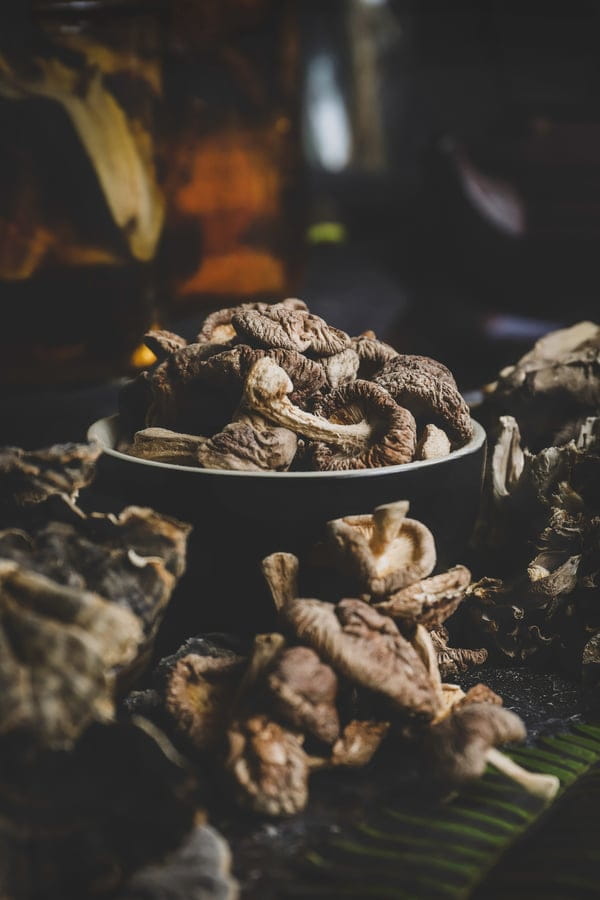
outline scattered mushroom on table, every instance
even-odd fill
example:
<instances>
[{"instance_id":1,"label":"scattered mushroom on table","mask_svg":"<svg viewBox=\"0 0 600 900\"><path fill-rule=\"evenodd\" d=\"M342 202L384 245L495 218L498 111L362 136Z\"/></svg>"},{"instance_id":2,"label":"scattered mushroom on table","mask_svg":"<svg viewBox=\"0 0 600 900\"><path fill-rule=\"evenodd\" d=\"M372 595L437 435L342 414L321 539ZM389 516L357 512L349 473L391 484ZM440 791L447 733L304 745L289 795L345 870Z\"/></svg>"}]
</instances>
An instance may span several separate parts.
<instances>
[{"instance_id":1,"label":"scattered mushroom on table","mask_svg":"<svg viewBox=\"0 0 600 900\"><path fill-rule=\"evenodd\" d=\"M374 468L441 459L470 440L473 433L468 409L448 368L427 357L402 355L369 331L354 338L309 311L304 301L290 298L277 303L247 303L209 313L195 339L190 342L166 330L149 332L144 340L157 357L156 365L122 388L120 403L122 436L118 447L140 458L189 466L254 471L316 470L325 471ZM258 428L247 417L263 419ZM290 432L296 439L281 434L279 428Z\"/></svg>"}]
</instances>

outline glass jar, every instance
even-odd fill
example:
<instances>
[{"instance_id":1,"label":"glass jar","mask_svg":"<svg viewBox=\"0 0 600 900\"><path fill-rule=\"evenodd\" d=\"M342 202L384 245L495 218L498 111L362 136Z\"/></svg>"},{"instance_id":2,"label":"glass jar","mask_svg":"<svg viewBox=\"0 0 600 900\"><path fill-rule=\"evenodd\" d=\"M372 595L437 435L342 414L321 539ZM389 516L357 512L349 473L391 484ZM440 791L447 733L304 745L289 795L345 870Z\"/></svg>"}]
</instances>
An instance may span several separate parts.
<instances>
[{"instance_id":1,"label":"glass jar","mask_svg":"<svg viewBox=\"0 0 600 900\"><path fill-rule=\"evenodd\" d=\"M42 385L95 380L126 371L142 335L155 318L150 271L163 225L165 205L155 162L155 113L162 94L161 45L161 3L120 0L34 0L29 12L0 31L0 297L3 327L0 333L0 383L16 385Z\"/></svg>"},{"instance_id":2,"label":"glass jar","mask_svg":"<svg viewBox=\"0 0 600 900\"><path fill-rule=\"evenodd\" d=\"M277 299L293 291L302 253L303 225L300 179L300 145L298 133L298 27L294 2L282 0L175 0L165 83L168 116L165 152L166 228L159 258L162 292L172 319L199 309L251 299Z\"/></svg>"}]
</instances>

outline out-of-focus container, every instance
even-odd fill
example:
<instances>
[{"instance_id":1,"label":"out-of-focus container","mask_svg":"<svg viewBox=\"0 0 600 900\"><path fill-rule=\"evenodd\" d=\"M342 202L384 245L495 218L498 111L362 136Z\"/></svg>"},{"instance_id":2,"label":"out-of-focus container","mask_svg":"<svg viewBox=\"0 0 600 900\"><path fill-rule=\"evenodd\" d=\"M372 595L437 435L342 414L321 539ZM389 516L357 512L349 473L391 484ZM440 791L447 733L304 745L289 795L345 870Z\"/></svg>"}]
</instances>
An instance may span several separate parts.
<instances>
[{"instance_id":1,"label":"out-of-focus container","mask_svg":"<svg viewBox=\"0 0 600 900\"><path fill-rule=\"evenodd\" d=\"M162 93L161 53L162 3L125 0L34 0L28 11L10 19L0 30L0 307L3 313L0 334L0 383L19 386L90 382L128 371L139 338L155 319L150 271L163 224L165 206L155 164L155 112Z\"/></svg>"},{"instance_id":2,"label":"out-of-focus container","mask_svg":"<svg viewBox=\"0 0 600 900\"><path fill-rule=\"evenodd\" d=\"M175 0L166 69L166 98L165 187L167 198L167 222L160 254L161 292L168 318L176 318L195 310L252 299L276 299L293 291L301 259L304 223L302 214L298 128L298 28L295 5L291 0Z\"/></svg>"}]
</instances>

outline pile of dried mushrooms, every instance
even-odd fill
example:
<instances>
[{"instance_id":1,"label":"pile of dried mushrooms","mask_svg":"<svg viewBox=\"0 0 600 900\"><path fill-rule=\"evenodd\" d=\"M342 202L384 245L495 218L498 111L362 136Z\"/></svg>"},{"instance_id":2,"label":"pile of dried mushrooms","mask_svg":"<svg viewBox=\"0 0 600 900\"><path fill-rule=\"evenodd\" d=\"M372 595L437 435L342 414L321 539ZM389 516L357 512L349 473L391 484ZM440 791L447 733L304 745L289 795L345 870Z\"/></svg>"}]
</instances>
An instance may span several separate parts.
<instances>
[{"instance_id":1,"label":"pile of dried mushrooms","mask_svg":"<svg viewBox=\"0 0 600 900\"><path fill-rule=\"evenodd\" d=\"M10 447L0 449L0 895L7 900L53 897L78 900L85 896L134 896L161 897L160 880L148 866L159 863L166 854L173 853L176 872L173 897L205 899L208 875L216 889L211 896L234 897L233 883L225 874L225 843L209 829L194 825L199 800L197 779L165 735L149 721L137 716L117 722L118 700L147 656L171 593L184 568L188 526L144 508L128 507L117 516L86 512L77 502L77 493L92 481L99 449L93 446L68 444L33 453ZM195 863L190 857L190 846L198 850Z\"/></svg>"},{"instance_id":2,"label":"pile of dried mushrooms","mask_svg":"<svg viewBox=\"0 0 600 900\"><path fill-rule=\"evenodd\" d=\"M484 506L477 533L480 568L482 577L467 589L466 606L474 633L499 659L563 667L589 685L597 684L600 671L600 327L590 322L584 322L545 336L514 366L502 371L496 383L488 387L482 413L489 423L491 441Z\"/></svg>"},{"instance_id":3,"label":"pile of dried mushrooms","mask_svg":"<svg viewBox=\"0 0 600 900\"><path fill-rule=\"evenodd\" d=\"M517 715L503 708L501 699L482 683L466 693L441 678L485 661L486 651L450 648L443 623L460 606L470 582L470 572L462 565L432 576L437 557L433 535L422 523L407 517L408 503L400 502L379 507L370 515L353 516L328 523L328 539L314 550L319 566L328 565L340 575L341 583L354 585L354 596L332 602L302 597L298 586L299 562L291 553L273 553L261 562L280 620L280 632L256 635L252 645L211 636L192 638L157 668L152 689L129 696L129 709L146 714L162 725L183 752L199 765L219 768L240 804L261 815L282 816L299 812L307 804L309 776L313 771L337 767L359 767L370 763L383 741L417 745L429 780L447 788L481 776L489 762L546 800L556 794L557 778L525 772L495 748L500 744L524 739L526 730Z\"/></svg>"},{"instance_id":4,"label":"pile of dried mushrooms","mask_svg":"<svg viewBox=\"0 0 600 900\"><path fill-rule=\"evenodd\" d=\"M422 356L402 355L369 332L353 338L310 313L304 301L289 298L277 304L248 303L210 313L193 343L165 330L147 333L146 344L157 355L157 366L141 375L123 390L120 400L121 424L125 435L121 447L131 455L160 462L232 470L263 471L308 470L329 471L372 468L440 458L468 442L473 434L469 411L449 370L437 361Z\"/></svg>"}]
</instances>

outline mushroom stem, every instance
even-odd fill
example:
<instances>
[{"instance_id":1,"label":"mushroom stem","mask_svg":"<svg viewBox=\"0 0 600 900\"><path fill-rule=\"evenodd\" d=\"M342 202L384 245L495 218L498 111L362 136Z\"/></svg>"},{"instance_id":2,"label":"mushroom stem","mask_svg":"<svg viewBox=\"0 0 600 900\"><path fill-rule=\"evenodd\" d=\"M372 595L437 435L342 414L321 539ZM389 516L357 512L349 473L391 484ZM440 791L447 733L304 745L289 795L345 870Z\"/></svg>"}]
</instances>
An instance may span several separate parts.
<instances>
[{"instance_id":1,"label":"mushroom stem","mask_svg":"<svg viewBox=\"0 0 600 900\"><path fill-rule=\"evenodd\" d=\"M389 544L398 536L400 525L408 513L409 501L399 501L394 503L386 504L376 507L372 514L373 526L373 533L370 541L370 545L373 552L378 555L384 552Z\"/></svg>"},{"instance_id":2,"label":"mushroom stem","mask_svg":"<svg viewBox=\"0 0 600 900\"><path fill-rule=\"evenodd\" d=\"M274 633L256 635L253 646L250 659L239 686L236 698L233 705L234 709L238 709L244 705L244 701L253 687L260 679L262 675L285 645L285 639L282 634Z\"/></svg>"},{"instance_id":3,"label":"mushroom stem","mask_svg":"<svg viewBox=\"0 0 600 900\"><path fill-rule=\"evenodd\" d=\"M297 557L292 554L283 552L278 552L265 557L262 561L261 566L263 574L270 589L274 604L278 613L289 602L298 597L298 584L297 586L299 563Z\"/></svg>"},{"instance_id":4,"label":"mushroom stem","mask_svg":"<svg viewBox=\"0 0 600 900\"><path fill-rule=\"evenodd\" d=\"M531 794L539 797L547 802L551 801L557 793L560 787L560 781L557 776L548 774L534 773L527 771L507 756L495 748L491 748L487 751L486 760L497 769L520 785Z\"/></svg>"},{"instance_id":5,"label":"mushroom stem","mask_svg":"<svg viewBox=\"0 0 600 900\"><path fill-rule=\"evenodd\" d=\"M258 360L252 367L246 379L243 401L244 405L260 413L269 421L289 429L314 440L346 447L362 447L368 442L372 429L368 422L363 421L350 425L337 424L326 419L309 413L295 406L287 395L293 391L293 384L284 370L267 356Z\"/></svg>"}]
</instances>

